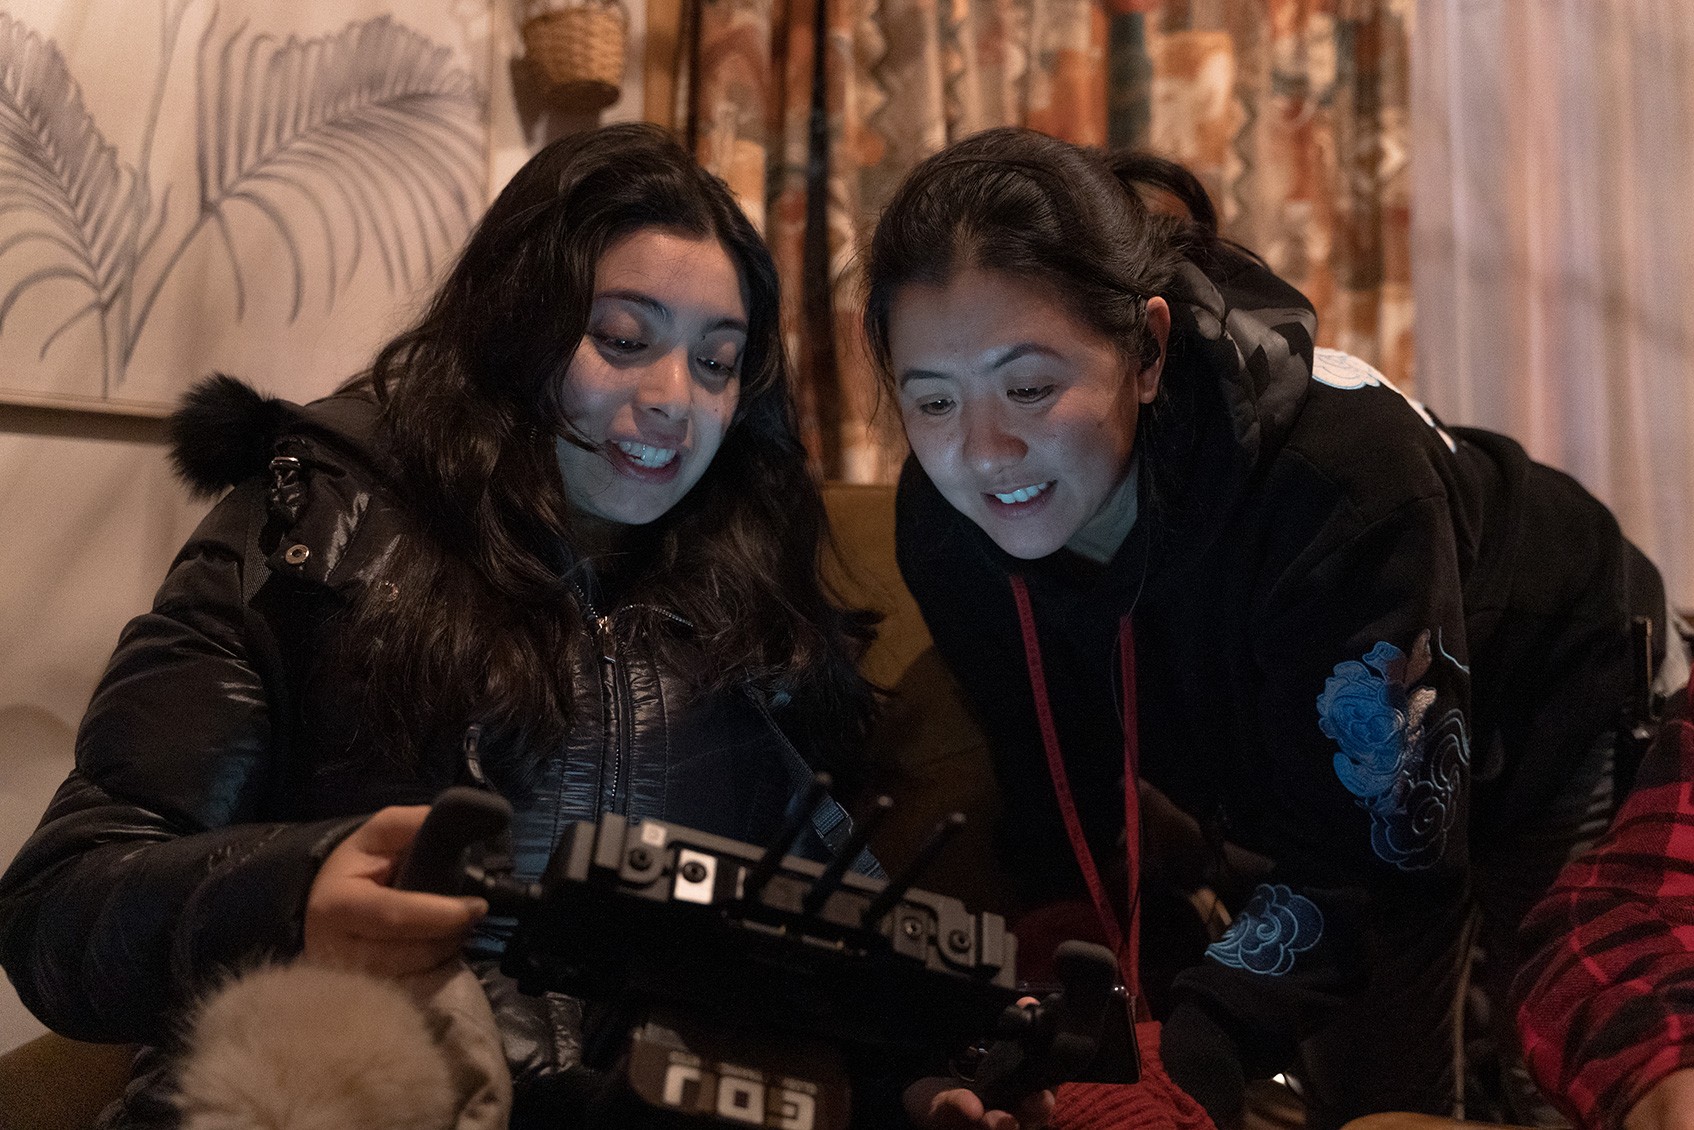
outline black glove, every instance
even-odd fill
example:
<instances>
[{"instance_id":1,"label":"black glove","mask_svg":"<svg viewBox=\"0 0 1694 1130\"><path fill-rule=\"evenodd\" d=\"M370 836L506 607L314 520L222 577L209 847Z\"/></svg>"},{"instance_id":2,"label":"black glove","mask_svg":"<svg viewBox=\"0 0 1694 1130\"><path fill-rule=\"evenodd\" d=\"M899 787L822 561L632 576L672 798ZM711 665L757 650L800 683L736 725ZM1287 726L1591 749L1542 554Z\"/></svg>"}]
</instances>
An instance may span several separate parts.
<instances>
[{"instance_id":1,"label":"black glove","mask_svg":"<svg viewBox=\"0 0 1694 1130\"><path fill-rule=\"evenodd\" d=\"M1160 1057L1170 1078L1205 1109L1220 1130L1232 1130L1242 1125L1244 1111L1246 1076L1236 1039L1203 1006L1193 1001L1185 1001L1177 1005L1163 1025L1160 1036Z\"/></svg>"}]
</instances>

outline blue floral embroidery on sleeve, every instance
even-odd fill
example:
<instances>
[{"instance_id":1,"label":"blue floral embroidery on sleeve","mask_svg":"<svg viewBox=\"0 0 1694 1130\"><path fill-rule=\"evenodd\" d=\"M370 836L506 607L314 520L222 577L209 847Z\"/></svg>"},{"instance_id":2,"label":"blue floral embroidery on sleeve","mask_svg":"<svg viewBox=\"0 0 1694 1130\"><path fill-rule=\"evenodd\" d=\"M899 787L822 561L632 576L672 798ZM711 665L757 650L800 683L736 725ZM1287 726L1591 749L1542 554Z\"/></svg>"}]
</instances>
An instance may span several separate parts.
<instances>
[{"instance_id":1,"label":"blue floral embroidery on sleeve","mask_svg":"<svg viewBox=\"0 0 1694 1130\"><path fill-rule=\"evenodd\" d=\"M1208 946L1205 954L1226 966L1262 975L1281 976L1293 968L1296 955L1314 947L1322 936L1324 923L1321 911L1312 901L1291 891L1288 886L1260 884L1240 915L1219 940Z\"/></svg>"},{"instance_id":2,"label":"blue floral embroidery on sleeve","mask_svg":"<svg viewBox=\"0 0 1694 1130\"><path fill-rule=\"evenodd\" d=\"M1456 800L1470 756L1463 716L1456 708L1434 717L1435 689L1414 685L1431 666L1430 632L1421 632L1410 657L1389 642L1379 642L1360 660L1338 663L1317 700L1320 730L1341 747L1332 760L1337 778L1372 815L1372 847L1378 857L1406 871L1428 867L1440 859L1458 810Z\"/></svg>"}]
</instances>

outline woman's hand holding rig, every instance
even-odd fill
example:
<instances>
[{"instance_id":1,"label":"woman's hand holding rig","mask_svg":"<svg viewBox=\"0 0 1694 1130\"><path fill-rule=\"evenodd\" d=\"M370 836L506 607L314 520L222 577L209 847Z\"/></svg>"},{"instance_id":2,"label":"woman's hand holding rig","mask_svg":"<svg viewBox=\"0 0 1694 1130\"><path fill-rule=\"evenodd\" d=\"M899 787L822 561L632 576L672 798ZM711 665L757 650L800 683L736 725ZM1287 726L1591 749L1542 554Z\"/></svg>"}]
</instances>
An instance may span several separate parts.
<instances>
[{"instance_id":1,"label":"woman's hand holding rig","mask_svg":"<svg viewBox=\"0 0 1694 1130\"><path fill-rule=\"evenodd\" d=\"M387 807L377 812L329 854L308 895L304 929L304 957L317 963L395 977L429 970L456 956L473 926L489 911L485 900L475 897L454 897L395 889L389 886L430 809L426 806Z\"/></svg>"}]
</instances>

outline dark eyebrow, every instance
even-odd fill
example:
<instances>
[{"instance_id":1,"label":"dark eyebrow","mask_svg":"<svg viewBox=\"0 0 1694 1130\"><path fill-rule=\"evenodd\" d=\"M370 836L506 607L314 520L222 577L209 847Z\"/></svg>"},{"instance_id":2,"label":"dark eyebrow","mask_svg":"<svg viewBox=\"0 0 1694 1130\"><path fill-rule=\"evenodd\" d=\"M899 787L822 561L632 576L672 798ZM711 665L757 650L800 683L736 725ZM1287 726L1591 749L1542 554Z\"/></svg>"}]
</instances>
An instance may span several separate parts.
<instances>
[{"instance_id":1,"label":"dark eyebrow","mask_svg":"<svg viewBox=\"0 0 1694 1130\"><path fill-rule=\"evenodd\" d=\"M668 306L641 292L626 290L605 290L594 294L594 300L615 299L628 302L651 312L667 324L673 320L673 313ZM724 329L739 331L744 334L748 334L748 326L745 320L733 317L723 317L707 326L708 333Z\"/></svg>"},{"instance_id":2,"label":"dark eyebrow","mask_svg":"<svg viewBox=\"0 0 1694 1130\"><path fill-rule=\"evenodd\" d=\"M1003 351L989 366L990 370L998 369L1027 356L1042 356L1062 361L1063 357L1059 352L1049 347L1032 342L1024 342L1012 346Z\"/></svg>"},{"instance_id":3,"label":"dark eyebrow","mask_svg":"<svg viewBox=\"0 0 1694 1130\"><path fill-rule=\"evenodd\" d=\"M910 369L899 374L898 385L903 388L909 381L924 379L946 379L943 374L921 369Z\"/></svg>"},{"instance_id":4,"label":"dark eyebrow","mask_svg":"<svg viewBox=\"0 0 1694 1130\"><path fill-rule=\"evenodd\" d=\"M988 371L997 370L1027 356L1044 356L1060 361L1066 360L1059 352L1049 347L1033 342L1023 342L1008 347L999 353L988 365ZM909 369L900 374L898 382L901 387L910 381L920 379L946 379L944 374L922 369Z\"/></svg>"}]
</instances>

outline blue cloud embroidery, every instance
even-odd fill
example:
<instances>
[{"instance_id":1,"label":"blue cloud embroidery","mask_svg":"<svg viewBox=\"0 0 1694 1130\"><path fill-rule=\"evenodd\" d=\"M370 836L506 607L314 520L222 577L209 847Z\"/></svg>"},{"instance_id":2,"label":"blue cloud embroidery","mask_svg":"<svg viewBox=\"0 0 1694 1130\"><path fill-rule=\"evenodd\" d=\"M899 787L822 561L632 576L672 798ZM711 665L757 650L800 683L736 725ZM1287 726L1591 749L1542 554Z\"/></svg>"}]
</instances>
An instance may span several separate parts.
<instances>
[{"instance_id":1,"label":"blue cloud embroidery","mask_svg":"<svg viewBox=\"0 0 1694 1130\"><path fill-rule=\"evenodd\" d=\"M1218 941L1207 947L1206 955L1229 967L1263 975L1280 976L1292 970L1296 955L1314 947L1322 936L1324 923L1322 913L1314 903L1283 885L1260 884L1241 914Z\"/></svg>"},{"instance_id":2,"label":"blue cloud embroidery","mask_svg":"<svg viewBox=\"0 0 1694 1130\"><path fill-rule=\"evenodd\" d=\"M1338 663L1317 700L1320 729L1341 747L1332 760L1337 778L1372 815L1372 847L1378 857L1406 871L1432 866L1441 856L1458 810L1456 801L1470 753L1462 714L1456 709L1434 716L1435 689L1415 685L1431 665L1430 632L1421 632L1410 657L1388 642L1380 642L1360 660Z\"/></svg>"}]
</instances>

